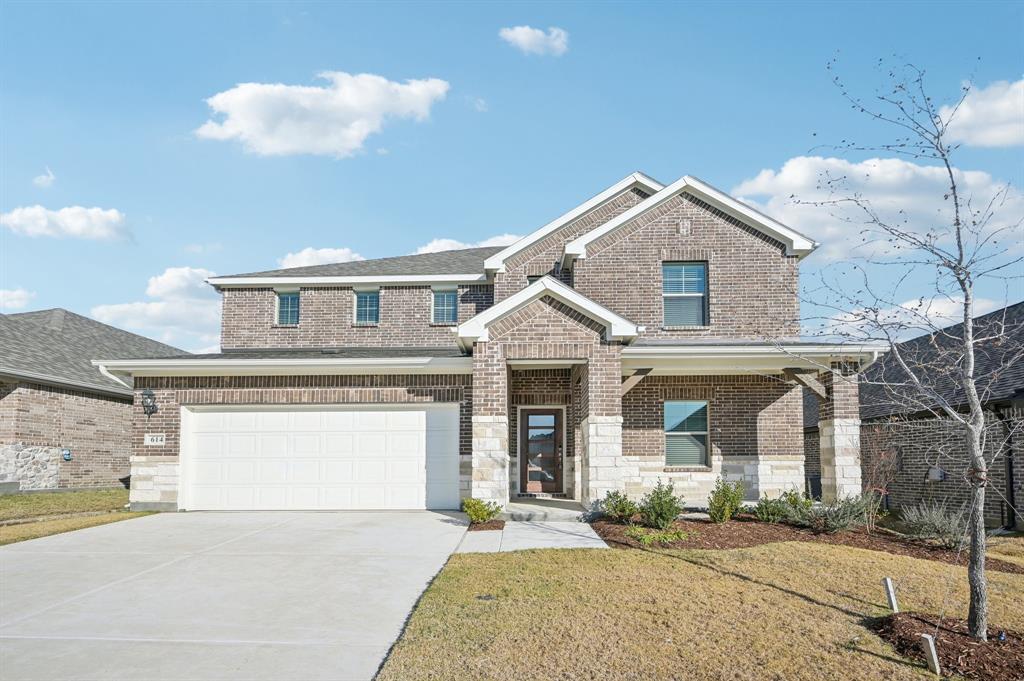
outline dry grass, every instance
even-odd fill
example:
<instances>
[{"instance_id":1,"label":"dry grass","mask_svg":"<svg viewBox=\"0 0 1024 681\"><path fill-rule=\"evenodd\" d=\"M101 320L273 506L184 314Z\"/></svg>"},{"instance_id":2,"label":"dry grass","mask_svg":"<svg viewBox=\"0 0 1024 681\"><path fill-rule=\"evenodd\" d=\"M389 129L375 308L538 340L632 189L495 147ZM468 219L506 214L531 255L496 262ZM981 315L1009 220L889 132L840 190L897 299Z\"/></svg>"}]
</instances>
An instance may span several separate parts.
<instances>
[{"instance_id":1,"label":"dry grass","mask_svg":"<svg viewBox=\"0 0 1024 681\"><path fill-rule=\"evenodd\" d=\"M46 536L129 519L150 514L145 512L116 512L102 515L84 516L56 519L6 526L0 526L0 545L8 544Z\"/></svg>"},{"instance_id":2,"label":"dry grass","mask_svg":"<svg viewBox=\"0 0 1024 681\"><path fill-rule=\"evenodd\" d=\"M965 569L941 563L842 546L806 543L779 543L748 548L718 551L616 551L552 550L454 556L424 596L381 672L379 679L521 679L525 676L554 679L780 679L867 678L912 679L929 677L920 666L905 660L864 627L865 618L885 614L881 577L895 578L902 608L929 612L966 613ZM1011 628L1024 629L1024 576L989 572L992 623Z\"/></svg>"},{"instance_id":3,"label":"dry grass","mask_svg":"<svg viewBox=\"0 0 1024 681\"><path fill-rule=\"evenodd\" d=\"M128 489L104 489L47 493L25 493L0 496L0 521L84 512L120 510L128 503Z\"/></svg>"},{"instance_id":4,"label":"dry grass","mask_svg":"<svg viewBox=\"0 0 1024 681\"><path fill-rule=\"evenodd\" d=\"M1020 565L1024 565L1024 534L994 537L988 539L986 555L990 557L995 558Z\"/></svg>"}]
</instances>

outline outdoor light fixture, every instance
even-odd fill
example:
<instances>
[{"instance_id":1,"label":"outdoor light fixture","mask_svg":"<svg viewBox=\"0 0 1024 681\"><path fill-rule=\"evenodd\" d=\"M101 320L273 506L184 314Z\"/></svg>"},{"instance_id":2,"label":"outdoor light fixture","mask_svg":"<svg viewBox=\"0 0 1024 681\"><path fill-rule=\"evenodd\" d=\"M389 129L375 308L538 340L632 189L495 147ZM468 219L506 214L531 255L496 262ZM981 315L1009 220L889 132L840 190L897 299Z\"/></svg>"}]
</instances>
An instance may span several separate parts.
<instances>
[{"instance_id":1,"label":"outdoor light fixture","mask_svg":"<svg viewBox=\"0 0 1024 681\"><path fill-rule=\"evenodd\" d=\"M152 390L147 389L142 392L141 401L145 415L149 418L150 416L158 411L156 401L156 397Z\"/></svg>"}]
</instances>

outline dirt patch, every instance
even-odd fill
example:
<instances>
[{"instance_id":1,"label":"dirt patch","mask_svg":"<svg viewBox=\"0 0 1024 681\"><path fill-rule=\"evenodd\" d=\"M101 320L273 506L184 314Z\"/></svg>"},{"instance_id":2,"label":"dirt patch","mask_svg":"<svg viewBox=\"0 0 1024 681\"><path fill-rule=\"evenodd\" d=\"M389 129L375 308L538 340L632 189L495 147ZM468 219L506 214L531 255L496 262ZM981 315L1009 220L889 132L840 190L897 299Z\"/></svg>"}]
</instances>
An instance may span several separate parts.
<instances>
[{"instance_id":1,"label":"dirt patch","mask_svg":"<svg viewBox=\"0 0 1024 681\"><path fill-rule=\"evenodd\" d=\"M686 539L659 547L673 549L725 549L744 548L777 542L800 541L849 546L964 566L967 562L967 551L958 556L955 552L941 547L905 539L897 535L879 531L869 534L862 529L832 534L817 534L805 529L783 524L763 523L748 515L723 523L714 523L704 520L677 521L673 527L686 533ZM599 518L591 524L596 533L612 547L627 549L645 549L640 543L624 534L627 526ZM987 557L985 566L991 570L1024 575L1024 565Z\"/></svg>"},{"instance_id":2,"label":"dirt patch","mask_svg":"<svg viewBox=\"0 0 1024 681\"><path fill-rule=\"evenodd\" d=\"M505 524L505 520L499 519L494 519L484 523L474 524L470 524L467 531L485 531L502 530Z\"/></svg>"},{"instance_id":3,"label":"dirt patch","mask_svg":"<svg viewBox=\"0 0 1024 681\"><path fill-rule=\"evenodd\" d=\"M902 655L925 663L925 656L921 644L921 634L927 633L936 637L936 648L943 676L957 675L970 679L984 679L994 681L1018 681L1024 678L1024 639L1019 632L988 629L988 643L976 641L968 635L966 623L960 620L916 613L898 613L873 621L871 627L879 636L888 642Z\"/></svg>"}]
</instances>

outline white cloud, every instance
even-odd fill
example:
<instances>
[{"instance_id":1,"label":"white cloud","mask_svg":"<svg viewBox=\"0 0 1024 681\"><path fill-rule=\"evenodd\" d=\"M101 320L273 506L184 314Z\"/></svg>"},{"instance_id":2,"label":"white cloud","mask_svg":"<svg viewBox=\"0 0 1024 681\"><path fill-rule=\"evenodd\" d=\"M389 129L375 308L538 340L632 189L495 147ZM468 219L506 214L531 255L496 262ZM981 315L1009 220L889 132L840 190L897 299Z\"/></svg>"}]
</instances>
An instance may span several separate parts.
<instances>
[{"instance_id":1,"label":"white cloud","mask_svg":"<svg viewBox=\"0 0 1024 681\"><path fill-rule=\"evenodd\" d=\"M94 306L90 314L100 321L137 332L185 349L208 350L219 339L220 319L220 298L204 280L216 274L209 270L184 266L167 268L164 272L149 279L145 294L152 300Z\"/></svg>"},{"instance_id":2,"label":"white cloud","mask_svg":"<svg viewBox=\"0 0 1024 681\"><path fill-rule=\"evenodd\" d=\"M348 248L325 248L315 249L311 246L294 253L289 253L278 260L279 267L286 268L357 261L366 260L361 255Z\"/></svg>"},{"instance_id":3,"label":"white cloud","mask_svg":"<svg viewBox=\"0 0 1024 681\"><path fill-rule=\"evenodd\" d=\"M209 120L195 131L197 136L208 139L241 141L249 152L264 155L317 154L341 158L350 156L361 150L367 137L380 131L388 119L409 118L419 121L428 118L433 104L444 99L450 86L446 81L434 78L396 82L374 74L350 74L342 72L322 72L319 77L328 81L326 87L263 83L243 83L206 99L211 109L225 118L221 121Z\"/></svg>"},{"instance_id":4,"label":"white cloud","mask_svg":"<svg viewBox=\"0 0 1024 681\"><path fill-rule=\"evenodd\" d=\"M33 184L40 188L48 188L52 186L56 178L50 168L46 166L46 170L45 174L39 175L33 178Z\"/></svg>"},{"instance_id":5,"label":"white cloud","mask_svg":"<svg viewBox=\"0 0 1024 681\"><path fill-rule=\"evenodd\" d=\"M546 34L543 30L525 25L521 26L500 28L499 37L503 40L526 54L561 56L568 51L568 32L563 29L555 27L550 27Z\"/></svg>"},{"instance_id":6,"label":"white cloud","mask_svg":"<svg viewBox=\"0 0 1024 681\"><path fill-rule=\"evenodd\" d=\"M489 106L486 100L482 98L478 97L467 97L467 100L476 111L482 113L489 111Z\"/></svg>"},{"instance_id":7,"label":"white cloud","mask_svg":"<svg viewBox=\"0 0 1024 681\"><path fill-rule=\"evenodd\" d=\"M0 289L0 310L14 310L21 309L27 306L31 300L36 297L36 293L19 287L15 289Z\"/></svg>"},{"instance_id":8,"label":"white cloud","mask_svg":"<svg viewBox=\"0 0 1024 681\"><path fill-rule=\"evenodd\" d=\"M1024 145L1024 78L1015 82L997 81L983 88L970 91L953 117L948 130L950 140L980 147L1003 147ZM939 112L944 121L954 114L951 106L942 106Z\"/></svg>"},{"instance_id":9,"label":"white cloud","mask_svg":"<svg viewBox=\"0 0 1024 681\"><path fill-rule=\"evenodd\" d=\"M911 229L923 232L948 219L949 204L943 198L948 189L948 180L944 169L934 166L923 166L900 159L871 159L856 163L837 158L797 157L789 160L778 170L766 169L735 187L731 193L774 218L822 243L822 247L814 257L817 262L844 259L853 256L884 255L878 244L864 247L862 231L867 227L861 214L854 208L812 206L806 202L825 201L860 193L884 219L894 222L905 220ZM975 208L980 208L1004 186L986 172L956 170L957 179L965 196L973 196ZM991 227L1017 225L1024 215L1024 197L1017 191L1011 190ZM831 195L828 186L821 181L825 175L834 178L846 178L842 195ZM1008 235L1004 242L1013 243Z\"/></svg>"},{"instance_id":10,"label":"white cloud","mask_svg":"<svg viewBox=\"0 0 1024 681\"><path fill-rule=\"evenodd\" d=\"M416 249L415 254L433 253L443 251L464 249L495 246L507 246L517 241L522 238L521 236L507 233L485 239L475 243L467 243L448 238L437 238L424 245Z\"/></svg>"},{"instance_id":11,"label":"white cloud","mask_svg":"<svg viewBox=\"0 0 1024 681\"><path fill-rule=\"evenodd\" d=\"M11 212L0 214L0 223L16 233L32 236L68 237L88 239L105 240L120 238L127 234L124 214L115 209L87 208L80 206L67 207L54 211L39 205L14 208Z\"/></svg>"}]
</instances>

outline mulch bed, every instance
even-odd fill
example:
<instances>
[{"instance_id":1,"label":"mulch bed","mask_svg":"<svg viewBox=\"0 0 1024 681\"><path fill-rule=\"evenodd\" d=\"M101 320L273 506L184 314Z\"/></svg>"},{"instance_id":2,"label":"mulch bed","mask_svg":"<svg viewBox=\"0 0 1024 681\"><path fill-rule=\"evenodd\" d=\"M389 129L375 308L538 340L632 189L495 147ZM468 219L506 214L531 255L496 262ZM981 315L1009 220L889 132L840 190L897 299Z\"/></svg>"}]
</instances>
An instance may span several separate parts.
<instances>
[{"instance_id":1,"label":"mulch bed","mask_svg":"<svg viewBox=\"0 0 1024 681\"><path fill-rule=\"evenodd\" d=\"M870 626L882 638L888 642L903 656L926 663L925 655L921 643L921 634L928 633L936 637L936 651L938 655L941 673L945 676L959 675L969 679L983 679L995 681L1019 681L1024 678L1024 639L1020 632L1004 631L1005 641L999 641L1000 630L988 629L988 643L983 643L972 639L967 633L966 621L946 617L941 620L936 616L917 613L898 613L873 621ZM936 636L936 624L940 627Z\"/></svg>"},{"instance_id":2,"label":"mulch bed","mask_svg":"<svg viewBox=\"0 0 1024 681\"><path fill-rule=\"evenodd\" d=\"M751 516L742 516L724 523L715 523L705 520L682 520L675 523L674 528L687 533L687 539L659 547L675 549L724 549L745 548L771 543L790 541L816 542L848 546L966 566L967 550L957 559L956 552L937 546L909 540L883 530L877 530L870 534L861 529L833 534L818 534L806 529L780 523L776 524L760 522ZM597 519L591 523L594 530L609 546L625 549L645 549L640 543L624 534L627 526L604 519ZM1024 574L1024 565L987 557L986 568L1009 573Z\"/></svg>"},{"instance_id":3,"label":"mulch bed","mask_svg":"<svg viewBox=\"0 0 1024 681\"><path fill-rule=\"evenodd\" d=\"M485 531L502 530L505 524L505 520L499 519L494 519L484 523L476 524L470 524L467 531Z\"/></svg>"}]
</instances>

